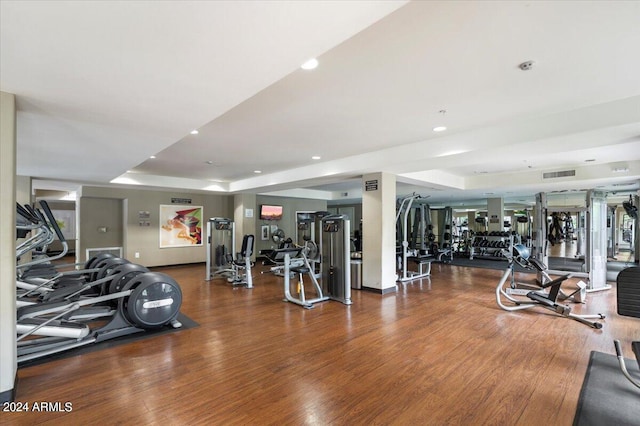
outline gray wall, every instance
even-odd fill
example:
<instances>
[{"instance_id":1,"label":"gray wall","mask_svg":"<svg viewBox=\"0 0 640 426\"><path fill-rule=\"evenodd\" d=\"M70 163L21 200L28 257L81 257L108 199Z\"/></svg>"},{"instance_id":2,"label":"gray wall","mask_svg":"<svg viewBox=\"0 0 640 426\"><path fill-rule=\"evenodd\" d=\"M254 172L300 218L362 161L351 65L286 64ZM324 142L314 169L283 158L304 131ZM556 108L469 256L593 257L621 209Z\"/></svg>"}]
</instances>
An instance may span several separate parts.
<instances>
[{"instance_id":1,"label":"gray wall","mask_svg":"<svg viewBox=\"0 0 640 426\"><path fill-rule=\"evenodd\" d=\"M146 266L156 266L204 262L206 258L206 222L209 217L233 217L233 196L194 193L122 188L110 188L83 186L78 203L80 239L77 255L80 261L85 261L85 248L123 246L123 257ZM171 205L171 198L191 198L191 206L203 206L203 246L166 248L159 248L160 223L159 212L160 205ZM139 211L149 211L150 226L139 226ZM98 232L97 228L107 226L107 233ZM139 253L140 257L135 259L135 252Z\"/></svg>"},{"instance_id":2,"label":"gray wall","mask_svg":"<svg viewBox=\"0 0 640 426\"><path fill-rule=\"evenodd\" d=\"M275 248L277 245L270 239L265 241L261 240L261 227L264 225L276 225L285 232L285 236L295 240L296 230L295 215L296 211L323 211L327 209L327 202L323 200L296 198L290 198L258 195L256 198L256 252L265 249ZM282 220L276 221L267 221L259 219L259 208L263 204L283 205L283 216Z\"/></svg>"},{"instance_id":3,"label":"gray wall","mask_svg":"<svg viewBox=\"0 0 640 426\"><path fill-rule=\"evenodd\" d=\"M146 266L156 266L204 262L206 258L206 238L202 247L159 248L159 205L171 205L171 198L190 198L193 206L204 206L203 235L206 234L206 220L211 217L226 217L238 221L238 212L234 211L239 206L250 209L253 204L253 197L244 197L241 201L238 196L121 188L114 188L83 186L77 203L79 230L79 240L76 254L79 261L85 261L85 248L113 247L123 246L123 257ZM275 225L284 231L287 237L295 238L295 211L315 211L326 210L327 206L326 201L320 200L255 195L254 220L249 220L237 229L236 239L239 245L244 234L253 233L256 237L255 252L277 246L271 239L264 241L260 238L262 225ZM279 221L264 221L259 219L259 208L261 204L274 204L283 206L283 219ZM150 226L139 226L139 211L149 211ZM107 233L99 232L97 229L107 227ZM255 229L250 226L255 220ZM136 258L134 253L139 253L140 257Z\"/></svg>"},{"instance_id":4,"label":"gray wall","mask_svg":"<svg viewBox=\"0 0 640 426\"><path fill-rule=\"evenodd\" d=\"M124 243L123 232L124 232L123 221L123 199L118 199L86 197L81 197L79 201L79 210L84 213L81 217L81 230L79 244L83 251L80 255L85 256L87 248L123 247ZM87 260L83 256L82 260Z\"/></svg>"}]
</instances>

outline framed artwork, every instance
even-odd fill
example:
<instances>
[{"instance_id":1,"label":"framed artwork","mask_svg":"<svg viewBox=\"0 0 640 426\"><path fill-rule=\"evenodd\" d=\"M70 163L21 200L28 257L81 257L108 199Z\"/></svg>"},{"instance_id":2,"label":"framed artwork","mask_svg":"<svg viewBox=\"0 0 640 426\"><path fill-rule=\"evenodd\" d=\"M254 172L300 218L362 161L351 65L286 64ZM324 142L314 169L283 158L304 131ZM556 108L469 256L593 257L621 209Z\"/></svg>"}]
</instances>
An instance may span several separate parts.
<instances>
[{"instance_id":1,"label":"framed artwork","mask_svg":"<svg viewBox=\"0 0 640 426\"><path fill-rule=\"evenodd\" d=\"M75 240L75 217L76 213L75 210L52 210L52 213L62 233L66 240Z\"/></svg>"},{"instance_id":2,"label":"framed artwork","mask_svg":"<svg viewBox=\"0 0 640 426\"><path fill-rule=\"evenodd\" d=\"M190 205L160 205L160 209L159 248L203 246L202 227L203 207Z\"/></svg>"},{"instance_id":3,"label":"framed artwork","mask_svg":"<svg viewBox=\"0 0 640 426\"><path fill-rule=\"evenodd\" d=\"M261 240L268 240L269 238L269 226L267 225L263 225L261 228Z\"/></svg>"}]
</instances>

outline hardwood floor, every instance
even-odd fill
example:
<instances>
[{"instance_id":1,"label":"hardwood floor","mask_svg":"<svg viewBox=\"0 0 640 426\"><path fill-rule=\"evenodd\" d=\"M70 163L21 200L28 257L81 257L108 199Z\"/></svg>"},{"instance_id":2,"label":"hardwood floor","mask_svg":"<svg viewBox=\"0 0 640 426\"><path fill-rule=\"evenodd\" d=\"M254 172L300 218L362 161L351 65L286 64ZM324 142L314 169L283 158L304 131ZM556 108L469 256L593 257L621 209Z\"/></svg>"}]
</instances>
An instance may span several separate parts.
<instances>
[{"instance_id":1,"label":"hardwood floor","mask_svg":"<svg viewBox=\"0 0 640 426\"><path fill-rule=\"evenodd\" d=\"M615 290L589 294L586 306L575 306L575 311L601 312L608 316L601 331L543 311L511 313L498 309L493 292L502 272L434 264L431 278L400 285L397 293L385 295L353 290L353 305L348 307L336 302L325 302L310 310L283 301L282 278L254 271L254 289L232 288L224 280L204 281L204 265L159 268L180 282L184 294L183 313L199 323L199 327L19 370L16 401L72 402L72 412L0 414L1 424L225 424L365 425L452 424L479 425L542 424L571 425L591 350L613 353L613 339L618 338L627 349L631 340L640 340L640 320L616 315Z\"/></svg>"}]
</instances>

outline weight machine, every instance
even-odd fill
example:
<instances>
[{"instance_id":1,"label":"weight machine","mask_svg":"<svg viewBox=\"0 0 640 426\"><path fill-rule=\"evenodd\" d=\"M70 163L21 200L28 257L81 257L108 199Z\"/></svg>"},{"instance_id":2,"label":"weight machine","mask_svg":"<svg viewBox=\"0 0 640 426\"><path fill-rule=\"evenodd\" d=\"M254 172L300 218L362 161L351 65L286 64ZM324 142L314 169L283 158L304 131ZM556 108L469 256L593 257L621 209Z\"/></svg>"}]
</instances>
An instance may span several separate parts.
<instances>
[{"instance_id":1,"label":"weight machine","mask_svg":"<svg viewBox=\"0 0 640 426\"><path fill-rule=\"evenodd\" d=\"M207 224L207 246L206 269L205 280L209 281L216 275L233 276L234 272L232 261L233 257L229 257L235 249L235 225L233 220L226 218L214 217L216 218L210 218Z\"/></svg>"},{"instance_id":2,"label":"weight machine","mask_svg":"<svg viewBox=\"0 0 640 426\"><path fill-rule=\"evenodd\" d=\"M576 213L578 220L577 238L578 244L578 253L584 253L584 264L579 272L561 270L549 270L548 273L561 275L570 272L573 276L588 279L587 291L609 290L611 286L606 284L607 260L607 244L606 221L607 213L606 194L600 191L590 190L586 194L585 207L579 208L549 208L547 204L547 196L544 192L536 194L536 203L534 217L534 227L536 231L536 236L533 247L534 257L544 264L549 266L549 256L547 252L548 235L547 218L551 213L560 211ZM586 240L586 244L583 249L582 240Z\"/></svg>"},{"instance_id":3,"label":"weight machine","mask_svg":"<svg viewBox=\"0 0 640 426\"><path fill-rule=\"evenodd\" d=\"M529 210L526 210L522 213L515 215L515 228L516 234L521 237L521 242L529 248L531 248L532 244L532 219Z\"/></svg>"},{"instance_id":4,"label":"weight machine","mask_svg":"<svg viewBox=\"0 0 640 426\"><path fill-rule=\"evenodd\" d=\"M305 254L316 271L315 265L321 262L321 222L322 218L329 215L329 212L323 211L318 211L314 212L308 211L298 211L296 214L296 244L305 248Z\"/></svg>"},{"instance_id":5,"label":"weight machine","mask_svg":"<svg viewBox=\"0 0 640 426\"><path fill-rule=\"evenodd\" d=\"M289 247L285 248L273 250L272 261L278 264L282 264L284 271L284 301L290 302L302 306L307 309L311 309L315 303L325 302L331 298L326 294L318 282L311 265L302 248L298 247ZM306 273L313 283L313 287L316 293L316 297L311 298L307 298L305 290L303 278ZM291 290L291 275L295 273L298 277L298 282L295 291L296 296L294 297ZM292 264L292 259L302 259L302 264Z\"/></svg>"},{"instance_id":6,"label":"weight machine","mask_svg":"<svg viewBox=\"0 0 640 426\"><path fill-rule=\"evenodd\" d=\"M431 244L431 251L432 255L436 256L438 261L448 263L453 260L452 233L453 217L453 211L451 207L445 207L441 208L432 208L430 211L433 225L432 228L432 233L429 237ZM430 240L432 234L436 236L435 240Z\"/></svg>"},{"instance_id":7,"label":"weight machine","mask_svg":"<svg viewBox=\"0 0 640 426\"><path fill-rule=\"evenodd\" d=\"M638 214L638 205L640 205L640 197L637 195L633 196L629 194L629 200L622 203L622 206L624 210L621 221L621 243L625 246L624 251L629 251L633 253L632 260L636 264L640 262L640 217ZM622 247L619 251L623 251Z\"/></svg>"},{"instance_id":8,"label":"weight machine","mask_svg":"<svg viewBox=\"0 0 640 426\"><path fill-rule=\"evenodd\" d=\"M351 262L350 225L349 216L342 214L324 216L321 220L321 245L322 261L321 265L322 283L322 287L323 291L330 299L335 300L347 305L352 304L351 297Z\"/></svg>"},{"instance_id":9,"label":"weight machine","mask_svg":"<svg viewBox=\"0 0 640 426\"><path fill-rule=\"evenodd\" d=\"M429 251L427 242L435 240L435 236L432 231L430 207L420 195L414 194L402 199L399 203L396 212L396 233L398 241L396 254L398 258L398 267L401 271L398 281L403 282L425 277L430 275L431 263L435 258ZM416 263L419 271L408 271L408 261ZM426 270L422 269L426 265Z\"/></svg>"},{"instance_id":10,"label":"weight machine","mask_svg":"<svg viewBox=\"0 0 640 426\"><path fill-rule=\"evenodd\" d=\"M235 286L239 286L243 285L249 288L253 288L252 274L251 271L252 266L251 257L253 253L255 236L251 234L244 235L240 251L235 258L229 254L227 259L232 268L232 276L226 278L228 282Z\"/></svg>"}]
</instances>

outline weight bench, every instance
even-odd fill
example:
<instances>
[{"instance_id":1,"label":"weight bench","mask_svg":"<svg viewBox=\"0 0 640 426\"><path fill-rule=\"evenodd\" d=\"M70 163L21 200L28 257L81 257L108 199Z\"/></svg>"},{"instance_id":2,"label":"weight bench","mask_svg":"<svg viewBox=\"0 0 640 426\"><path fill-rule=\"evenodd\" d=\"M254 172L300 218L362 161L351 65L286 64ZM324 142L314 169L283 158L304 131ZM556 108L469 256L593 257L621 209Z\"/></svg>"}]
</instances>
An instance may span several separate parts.
<instances>
[{"instance_id":1,"label":"weight bench","mask_svg":"<svg viewBox=\"0 0 640 426\"><path fill-rule=\"evenodd\" d=\"M416 265L417 265L418 269L417 271L410 271L406 269L406 264L403 264L403 273L399 280L401 282L411 281L412 280L425 277L430 276L431 268L431 263L437 259L432 256L409 256L406 263L411 262ZM424 268L426 264L426 271Z\"/></svg>"}]
</instances>

